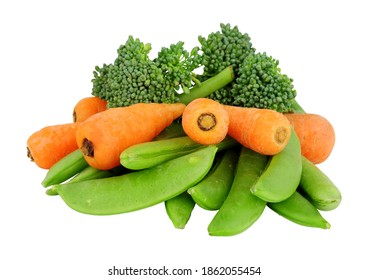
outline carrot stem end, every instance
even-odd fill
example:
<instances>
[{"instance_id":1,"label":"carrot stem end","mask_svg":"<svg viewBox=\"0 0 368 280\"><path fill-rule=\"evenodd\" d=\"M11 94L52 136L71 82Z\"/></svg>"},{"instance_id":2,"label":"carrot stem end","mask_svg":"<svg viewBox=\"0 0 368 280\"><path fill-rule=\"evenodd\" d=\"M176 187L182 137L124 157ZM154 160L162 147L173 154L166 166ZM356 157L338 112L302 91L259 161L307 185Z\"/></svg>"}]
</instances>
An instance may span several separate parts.
<instances>
[{"instance_id":1,"label":"carrot stem end","mask_svg":"<svg viewBox=\"0 0 368 280\"><path fill-rule=\"evenodd\" d=\"M202 113L198 118L197 123L198 127L202 130L204 131L208 131L214 128L216 125L217 124L216 117L214 114L210 113Z\"/></svg>"},{"instance_id":2,"label":"carrot stem end","mask_svg":"<svg viewBox=\"0 0 368 280\"><path fill-rule=\"evenodd\" d=\"M277 128L275 135L275 141L280 144L282 144L286 141L288 137L287 138L288 134L288 130L284 127L281 127Z\"/></svg>"},{"instance_id":3,"label":"carrot stem end","mask_svg":"<svg viewBox=\"0 0 368 280\"><path fill-rule=\"evenodd\" d=\"M28 146L27 149L27 156L33 163L34 159L30 150Z\"/></svg>"},{"instance_id":4,"label":"carrot stem end","mask_svg":"<svg viewBox=\"0 0 368 280\"><path fill-rule=\"evenodd\" d=\"M86 138L84 138L82 143L81 150L82 152L85 156L94 157L94 146L92 142Z\"/></svg>"}]
</instances>

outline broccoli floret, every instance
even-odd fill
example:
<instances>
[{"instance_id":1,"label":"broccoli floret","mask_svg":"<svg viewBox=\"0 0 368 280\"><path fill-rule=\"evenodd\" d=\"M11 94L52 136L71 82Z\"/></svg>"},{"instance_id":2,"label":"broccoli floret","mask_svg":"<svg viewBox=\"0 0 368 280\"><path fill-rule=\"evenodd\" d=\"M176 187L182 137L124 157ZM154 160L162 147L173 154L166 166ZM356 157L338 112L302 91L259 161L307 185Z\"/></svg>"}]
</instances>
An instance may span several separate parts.
<instances>
[{"instance_id":1,"label":"broccoli floret","mask_svg":"<svg viewBox=\"0 0 368 280\"><path fill-rule=\"evenodd\" d=\"M149 55L152 48L150 44L145 44L139 40L130 36L125 44L120 46L118 50L118 55L113 64L105 64L101 67L95 67L92 94L108 101L108 108L128 106L137 103L148 103L152 102L159 103L168 103L181 102L180 98L182 94L187 95L192 87L199 82L192 72L201 65L202 59L198 52L200 48L196 47L190 52L184 49L184 43L180 41L176 44L172 44L169 48L162 47L156 58L150 60ZM224 85L221 83L218 89Z\"/></svg>"},{"instance_id":2,"label":"broccoli floret","mask_svg":"<svg viewBox=\"0 0 368 280\"><path fill-rule=\"evenodd\" d=\"M163 47L154 61L159 68L163 71L165 80L170 84L169 86L177 92L183 91L185 93L189 93L189 89L193 86L193 82L198 83L195 78L193 71L201 66L201 58L198 53L199 49L198 47L193 48L190 53L184 49L184 42L180 41L176 44L171 44L169 48Z\"/></svg>"},{"instance_id":3,"label":"broccoli floret","mask_svg":"<svg viewBox=\"0 0 368 280\"><path fill-rule=\"evenodd\" d=\"M196 98L207 97L218 101L223 104L246 107L268 108L281 112L288 112L295 108L296 91L293 86L292 79L281 73L278 61L265 53L257 53L248 34L240 32L237 26L233 27L228 24L220 24L221 31L210 33L208 37L198 36L200 47L194 47L190 53L184 49L184 43L180 41L167 48L163 47L155 59L149 59L151 45L142 43L141 41L130 36L125 44L119 47L118 56L113 64L105 64L101 67L95 67L92 94L108 101L108 107L118 107L127 106L141 102L171 103L180 102L187 104ZM195 75L193 71L203 66L203 73Z\"/></svg>"},{"instance_id":4,"label":"broccoli floret","mask_svg":"<svg viewBox=\"0 0 368 280\"><path fill-rule=\"evenodd\" d=\"M207 37L198 36L198 40L201 46L202 56L202 63L204 67L202 76L206 79L217 74L228 66L232 66L235 74L237 76L238 67L247 56L256 50L252 47L251 39L247 33L241 33L237 26L231 27L231 24L220 24L221 31L210 33Z\"/></svg>"},{"instance_id":5,"label":"broccoli floret","mask_svg":"<svg viewBox=\"0 0 368 280\"><path fill-rule=\"evenodd\" d=\"M292 83L294 81L286 75L281 73L279 66L279 61L270 56L265 53L257 53L248 56L240 66L239 71L239 75L232 85L231 94L234 98L233 104L237 106L247 107L266 108L278 111L279 112L287 112L291 111L291 102L289 101L296 97L296 91Z\"/></svg>"},{"instance_id":6,"label":"broccoli floret","mask_svg":"<svg viewBox=\"0 0 368 280\"><path fill-rule=\"evenodd\" d=\"M138 39L129 36L125 44L120 46L117 51L118 55L113 64L108 65L104 64L102 68L96 67L94 74L92 94L108 101L108 108L126 106L142 102L159 102L172 103L177 101L175 93L168 83L164 76L164 72L149 58L149 54L152 48L150 44L145 44Z\"/></svg>"},{"instance_id":7,"label":"broccoli floret","mask_svg":"<svg viewBox=\"0 0 368 280\"><path fill-rule=\"evenodd\" d=\"M265 108L275 110L281 112L288 112L292 110L292 105L293 101L296 96L296 91L293 86L293 80L280 72L279 61L264 53L257 53L253 47L248 34L240 32L237 26L232 28L229 24L221 24L221 32L212 33L206 38L199 36L199 42L201 43L203 54L202 62L204 66L204 72L201 78L205 79L227 66L231 65L234 69L235 79L230 83L209 95L208 97L218 101L223 104L236 106L247 107Z\"/></svg>"}]
</instances>

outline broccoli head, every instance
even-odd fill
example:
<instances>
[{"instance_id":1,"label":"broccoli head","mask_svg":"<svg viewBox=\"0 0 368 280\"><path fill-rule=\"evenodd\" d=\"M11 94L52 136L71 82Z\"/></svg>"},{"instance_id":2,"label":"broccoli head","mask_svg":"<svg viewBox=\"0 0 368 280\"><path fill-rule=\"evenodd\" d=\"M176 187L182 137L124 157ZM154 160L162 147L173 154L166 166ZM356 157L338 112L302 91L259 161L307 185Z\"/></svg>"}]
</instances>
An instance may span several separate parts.
<instances>
[{"instance_id":1,"label":"broccoli head","mask_svg":"<svg viewBox=\"0 0 368 280\"><path fill-rule=\"evenodd\" d=\"M171 44L169 48L162 47L156 58L150 60L149 55L152 48L150 44L146 44L130 36L124 45L119 46L118 55L113 64L105 64L101 67L95 67L92 94L108 101L108 107L121 107L143 102L167 103L182 102L186 104L199 97L207 97L226 105L246 107L266 108L282 112L288 112L294 110L296 91L292 85L293 80L281 72L278 61L265 53L257 53L253 47L249 35L240 32L237 26L233 27L222 23L220 31L210 33L207 37L198 36L200 47L195 47L189 52L185 49L182 40L175 44ZM203 67L203 72L195 75L193 70Z\"/></svg>"},{"instance_id":2,"label":"broccoli head","mask_svg":"<svg viewBox=\"0 0 368 280\"><path fill-rule=\"evenodd\" d=\"M185 92L193 85L192 80L192 71L200 65L200 59L197 48L190 53L184 49L184 43L180 42L171 45L170 48L162 48L156 59L150 59L149 54L152 48L150 44L145 44L138 39L129 36L125 44L120 46L117 51L118 55L113 64L105 64L101 67L95 67L92 94L108 101L108 108L127 106L137 103L147 103L151 102L162 103L171 103L178 102L178 91L182 88Z\"/></svg>"},{"instance_id":3,"label":"broccoli head","mask_svg":"<svg viewBox=\"0 0 368 280\"><path fill-rule=\"evenodd\" d=\"M201 58L198 52L200 48L194 47L190 53L184 49L184 42L180 41L176 44L171 44L169 48L163 47L154 61L157 66L161 69L164 74L164 77L168 84L169 88L174 90L177 92L189 93L189 89L195 84L198 83L193 72L193 71L201 66Z\"/></svg>"},{"instance_id":4,"label":"broccoli head","mask_svg":"<svg viewBox=\"0 0 368 280\"><path fill-rule=\"evenodd\" d=\"M215 75L227 67L231 65L236 76L237 72L239 66L247 56L255 51L252 45L251 40L248 34L240 32L237 26L231 27L231 24L220 24L221 31L213 32L206 37L198 36L198 40L201 46L202 56L202 64L204 67L202 77L203 75L203 80Z\"/></svg>"},{"instance_id":5,"label":"broccoli head","mask_svg":"<svg viewBox=\"0 0 368 280\"><path fill-rule=\"evenodd\" d=\"M265 53L258 53L254 54L248 55L239 68L239 74L231 85L230 93L233 98L233 105L237 106L246 107L266 108L281 112L290 112L292 108L291 100L293 100L296 96L296 91L293 85L293 80L286 75L281 73L279 66L279 61L270 56Z\"/></svg>"},{"instance_id":6,"label":"broccoli head","mask_svg":"<svg viewBox=\"0 0 368 280\"><path fill-rule=\"evenodd\" d=\"M202 62L204 66L204 75L200 78L205 79L230 65L233 67L235 78L232 82L210 94L208 97L226 105L246 107L266 108L282 112L288 112L292 110L292 101L296 96L296 91L293 86L293 80L280 72L279 61L264 53L257 53L250 42L250 38L247 33L242 34L236 26L232 28L229 24L221 24L221 31L212 33L206 38L200 36L198 41L202 44L203 57Z\"/></svg>"}]
</instances>

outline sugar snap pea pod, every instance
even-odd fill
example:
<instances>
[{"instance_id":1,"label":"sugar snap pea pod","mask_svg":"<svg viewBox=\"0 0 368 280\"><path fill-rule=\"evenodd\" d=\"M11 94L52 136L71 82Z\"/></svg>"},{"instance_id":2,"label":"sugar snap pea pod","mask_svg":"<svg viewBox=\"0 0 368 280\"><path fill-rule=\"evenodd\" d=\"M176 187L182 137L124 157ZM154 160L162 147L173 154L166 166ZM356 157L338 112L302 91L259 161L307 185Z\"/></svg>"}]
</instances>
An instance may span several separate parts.
<instances>
[{"instance_id":1,"label":"sugar snap pea pod","mask_svg":"<svg viewBox=\"0 0 368 280\"><path fill-rule=\"evenodd\" d=\"M279 202L286 199L292 195L296 190L300 181L302 170L301 147L295 131L293 129L289 141L285 148L279 153L271 157L269 162L264 172L251 189L252 193L262 199L268 202Z\"/></svg>"},{"instance_id":2,"label":"sugar snap pea pod","mask_svg":"<svg viewBox=\"0 0 368 280\"><path fill-rule=\"evenodd\" d=\"M176 229L184 229L190 218L192 212L195 206L195 203L191 196L186 192L184 192L166 201L165 202L165 206L166 212L168 216Z\"/></svg>"},{"instance_id":3,"label":"sugar snap pea pod","mask_svg":"<svg viewBox=\"0 0 368 280\"><path fill-rule=\"evenodd\" d=\"M185 155L203 147L203 145L197 143L187 136L143 143L132 146L123 151L120 156L120 164L127 168L134 170L139 170L152 167L165 161ZM217 145L219 151L232 147L239 144L232 138L228 137Z\"/></svg>"},{"instance_id":4,"label":"sugar snap pea pod","mask_svg":"<svg viewBox=\"0 0 368 280\"><path fill-rule=\"evenodd\" d=\"M283 201L275 203L268 203L267 206L275 212L281 216L297 224L305 226L325 229L329 229L330 225L323 217L315 206L305 198L298 192L296 191L287 199Z\"/></svg>"},{"instance_id":5,"label":"sugar snap pea pod","mask_svg":"<svg viewBox=\"0 0 368 280\"><path fill-rule=\"evenodd\" d=\"M192 197L196 203L202 208L208 210L218 210L225 200L229 192L234 178L234 174L236 166L237 161L239 156L239 151L234 149L230 149L222 153L221 154L217 162L206 177L202 180L196 185L187 190Z\"/></svg>"},{"instance_id":6,"label":"sugar snap pea pod","mask_svg":"<svg viewBox=\"0 0 368 280\"><path fill-rule=\"evenodd\" d=\"M314 164L306 158L302 156L302 174L298 190L303 195L313 204L320 210L328 211L337 208L341 202L342 197L340 190L336 186L325 173Z\"/></svg>"},{"instance_id":7,"label":"sugar snap pea pod","mask_svg":"<svg viewBox=\"0 0 368 280\"><path fill-rule=\"evenodd\" d=\"M108 170L100 170L95 168L91 166L88 166L83 170L75 176L68 181L68 183L86 181L86 180L97 179L107 178L115 176L122 175L129 172L129 170L128 170L122 166L118 166L112 169Z\"/></svg>"},{"instance_id":8,"label":"sugar snap pea pod","mask_svg":"<svg viewBox=\"0 0 368 280\"><path fill-rule=\"evenodd\" d=\"M182 126L180 118L176 120L174 120L171 125L170 125L165 129L157 136L153 139L155 141L169 139L179 137L186 136Z\"/></svg>"},{"instance_id":9,"label":"sugar snap pea pod","mask_svg":"<svg viewBox=\"0 0 368 280\"><path fill-rule=\"evenodd\" d=\"M266 202L251 193L250 189L254 183L262 173L268 162L268 156L257 153L247 148L242 147L238 161L233 182L228 195L224 202L208 226L208 233L212 236L229 236L238 234L246 230L257 221L263 212L266 206Z\"/></svg>"},{"instance_id":10,"label":"sugar snap pea pod","mask_svg":"<svg viewBox=\"0 0 368 280\"><path fill-rule=\"evenodd\" d=\"M84 158L82 152L78 149L77 149L64 157L53 165L48 171L42 183L43 186L46 187L64 182L72 177L81 171L89 165Z\"/></svg>"},{"instance_id":11,"label":"sugar snap pea pod","mask_svg":"<svg viewBox=\"0 0 368 280\"><path fill-rule=\"evenodd\" d=\"M77 211L88 214L99 215L109 215L130 212L152 206L170 199L185 191L203 178L210 169L217 151L217 146L207 146L199 150L181 157L170 160L154 167L110 178L96 179L74 183L59 184L54 186L55 190L69 207Z\"/></svg>"},{"instance_id":12,"label":"sugar snap pea pod","mask_svg":"<svg viewBox=\"0 0 368 280\"><path fill-rule=\"evenodd\" d=\"M203 146L197 143L192 140L187 136L182 137L153 141L134 145L126 149L121 153L120 157L120 161L121 165L127 168L134 170L138 170L148 168L156 165L162 162L169 160L173 158L182 156L192 152L201 148Z\"/></svg>"},{"instance_id":13,"label":"sugar snap pea pod","mask_svg":"<svg viewBox=\"0 0 368 280\"><path fill-rule=\"evenodd\" d=\"M66 182L69 182L67 183L86 181L86 180L97 179L106 178L121 175L127 173L128 171L127 169L121 166L117 166L117 167L110 170L101 170L94 168L90 166L88 166L76 175ZM51 187L46 190L46 194L49 195L57 195L57 193L55 189Z\"/></svg>"},{"instance_id":14,"label":"sugar snap pea pod","mask_svg":"<svg viewBox=\"0 0 368 280\"><path fill-rule=\"evenodd\" d=\"M58 195L58 194L54 188L52 187L48 188L47 188L45 193L50 196L54 196Z\"/></svg>"}]
</instances>

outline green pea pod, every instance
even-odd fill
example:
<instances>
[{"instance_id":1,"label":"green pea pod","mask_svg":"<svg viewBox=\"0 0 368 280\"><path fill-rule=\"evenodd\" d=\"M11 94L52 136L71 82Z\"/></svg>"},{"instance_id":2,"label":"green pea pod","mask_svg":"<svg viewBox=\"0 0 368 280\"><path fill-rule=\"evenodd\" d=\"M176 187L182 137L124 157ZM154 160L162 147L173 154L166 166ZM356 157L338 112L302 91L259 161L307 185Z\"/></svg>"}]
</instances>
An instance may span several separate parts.
<instances>
[{"instance_id":1,"label":"green pea pod","mask_svg":"<svg viewBox=\"0 0 368 280\"><path fill-rule=\"evenodd\" d=\"M192 212L195 206L195 203L191 196L186 192L184 192L166 201L165 202L165 206L166 212L168 216L176 229L184 229L190 218Z\"/></svg>"},{"instance_id":2,"label":"green pea pod","mask_svg":"<svg viewBox=\"0 0 368 280\"><path fill-rule=\"evenodd\" d=\"M215 164L213 168L207 176L196 185L187 190L192 197L196 203L202 208L208 210L218 210L221 206L225 200L229 192L234 178L234 174L237 162L239 155L238 151L231 149L221 154L216 165Z\"/></svg>"},{"instance_id":3,"label":"green pea pod","mask_svg":"<svg viewBox=\"0 0 368 280\"><path fill-rule=\"evenodd\" d=\"M107 178L115 176L122 175L129 172L128 171L128 170L121 166L116 166L118 167L108 170L100 170L95 168L91 166L88 166L83 170L75 176L68 181L68 183L86 181L86 180L97 179Z\"/></svg>"},{"instance_id":4,"label":"green pea pod","mask_svg":"<svg viewBox=\"0 0 368 280\"><path fill-rule=\"evenodd\" d=\"M80 172L89 165L84 158L82 152L78 149L77 149L64 157L53 165L48 171L42 183L43 186L46 187L64 182Z\"/></svg>"},{"instance_id":5,"label":"green pea pod","mask_svg":"<svg viewBox=\"0 0 368 280\"><path fill-rule=\"evenodd\" d=\"M264 172L251 189L251 193L268 202L279 202L284 200L291 196L296 190L300 181L302 170L301 148L299 140L294 130L292 130L291 136L289 141L285 148L279 153L271 157L269 162Z\"/></svg>"},{"instance_id":6,"label":"green pea pod","mask_svg":"<svg viewBox=\"0 0 368 280\"><path fill-rule=\"evenodd\" d=\"M296 192L285 200L280 202L274 203L267 203L268 207L281 216L297 224L305 226L325 229L329 229L330 225L322 216L316 207L299 193L300 192Z\"/></svg>"},{"instance_id":7,"label":"green pea pod","mask_svg":"<svg viewBox=\"0 0 368 280\"><path fill-rule=\"evenodd\" d=\"M306 158L302 156L302 174L298 190L314 205L321 210L327 211L332 210L338 207L341 202L342 197L341 193L334 183L330 180L328 176L324 173L314 164Z\"/></svg>"},{"instance_id":8,"label":"green pea pod","mask_svg":"<svg viewBox=\"0 0 368 280\"><path fill-rule=\"evenodd\" d=\"M128 172L128 170L121 166L119 166L110 170L101 170L94 168L90 166L88 166L80 172L69 180L68 183L86 181L86 180L97 179L106 178L120 175L124 174ZM51 187L46 190L46 194L51 196L53 195L57 195L57 193L55 189Z\"/></svg>"},{"instance_id":9,"label":"green pea pod","mask_svg":"<svg viewBox=\"0 0 368 280\"><path fill-rule=\"evenodd\" d=\"M50 196L54 196L58 195L58 194L54 188L52 187L49 188L45 190L47 191L45 193Z\"/></svg>"},{"instance_id":10,"label":"green pea pod","mask_svg":"<svg viewBox=\"0 0 368 280\"><path fill-rule=\"evenodd\" d=\"M237 165L233 182L229 193L226 199L208 226L208 233L212 236L229 236L238 234L244 231L257 221L263 212L267 203L251 193L250 189L265 169L268 161L268 156L262 155L242 146L242 148Z\"/></svg>"},{"instance_id":11,"label":"green pea pod","mask_svg":"<svg viewBox=\"0 0 368 280\"><path fill-rule=\"evenodd\" d=\"M180 119L176 119L178 120L174 120L171 125L170 125L165 129L157 136L154 139L154 141L156 141L174 138L179 137L186 136L186 134L183 129Z\"/></svg>"},{"instance_id":12,"label":"green pea pod","mask_svg":"<svg viewBox=\"0 0 368 280\"><path fill-rule=\"evenodd\" d=\"M109 215L129 212L149 207L170 199L180 194L201 180L211 168L218 147L211 145L189 154L163 163L154 167L114 177L101 179L96 179L74 183L54 185L54 188L67 205L73 209L83 213L97 215Z\"/></svg>"},{"instance_id":13,"label":"green pea pod","mask_svg":"<svg viewBox=\"0 0 368 280\"><path fill-rule=\"evenodd\" d=\"M204 146L197 143L187 136L181 137L149 142L134 145L124 150L120 156L120 164L127 168L134 170L139 170L149 168L171 159L185 155L202 148ZM234 139L227 137L222 142L217 145L219 151L232 147L239 144Z\"/></svg>"}]
</instances>

